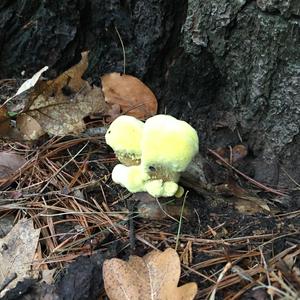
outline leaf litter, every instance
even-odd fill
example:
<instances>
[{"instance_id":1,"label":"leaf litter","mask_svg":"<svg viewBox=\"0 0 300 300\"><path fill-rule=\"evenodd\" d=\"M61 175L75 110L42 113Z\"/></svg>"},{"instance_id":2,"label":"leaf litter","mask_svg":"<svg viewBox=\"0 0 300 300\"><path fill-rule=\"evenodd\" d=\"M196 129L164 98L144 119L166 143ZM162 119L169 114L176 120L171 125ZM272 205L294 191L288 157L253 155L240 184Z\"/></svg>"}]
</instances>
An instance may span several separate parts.
<instances>
[{"instance_id":1,"label":"leaf litter","mask_svg":"<svg viewBox=\"0 0 300 300\"><path fill-rule=\"evenodd\" d=\"M10 136L13 129L9 127L10 120L4 104L26 91L28 93L24 107L20 113L16 116L16 126L24 140L36 140L41 136L45 134L62 136L70 134L78 134L84 131L86 127L84 120L85 117L96 115L108 116L111 120L122 114L126 114L134 116L141 119L145 119L157 113L157 101L152 91L143 83L138 79L130 75L115 73L107 74L102 77L102 89L96 86L92 86L85 80L82 77L88 66L88 51L82 53L80 62L63 73L53 80L44 81L40 79L41 74L48 70L48 67L44 67L31 78L23 83L14 96L8 98L1 107L0 116L0 134Z\"/></svg>"},{"instance_id":2,"label":"leaf litter","mask_svg":"<svg viewBox=\"0 0 300 300\"><path fill-rule=\"evenodd\" d=\"M9 152L0 152L0 180L8 178L10 176L18 170L26 163L26 159L23 157L17 154Z\"/></svg>"},{"instance_id":3,"label":"leaf litter","mask_svg":"<svg viewBox=\"0 0 300 300\"><path fill-rule=\"evenodd\" d=\"M292 207L282 212L273 210L259 201L254 209L247 211L242 209L239 213L232 208L229 198L225 199L223 203L217 201L217 206L201 196L190 193L187 199L187 213L182 221L182 231L178 232L178 224L173 220L177 217L178 206L175 202L175 213L165 208L165 203L155 202L155 212L150 219L144 218L142 211L132 213L130 207L131 200L124 190L117 188L110 180L110 169L117 161L104 145L102 136L82 136L75 135L67 137L53 137L38 140L36 145L23 142L8 142L1 144L1 151L8 152L12 150L23 158L25 152L29 160L20 173L16 170L1 181L3 189L0 193L0 217L13 216L16 220L31 216L35 227L41 229L38 250L34 257L44 271L47 265L51 273L56 267L59 273L70 263L80 256L88 257L101 252L105 252L113 245L118 244L118 257L125 258L131 252L138 254L150 253L154 249L175 248L176 240L179 240L177 252L183 261L180 283L186 283L194 281L200 286L195 299L216 298L227 300L245 296L255 298L255 288L260 287L266 295L277 295L296 296L299 283L299 273L295 265L298 261L299 212ZM33 119L45 133L51 132L55 129L64 133L80 132L86 125L79 116L67 118L66 130L59 122L55 124L55 117L63 118L69 108L67 104L75 102L89 94L94 88L81 79L87 64L84 59L67 74L64 73L52 81L39 81L27 91L29 99L23 113ZM217 167L222 168L235 180L233 173L241 177L236 185L229 186L230 197L246 200L251 205L251 197L258 197L259 188L265 193L281 195L278 191L253 182L256 188L255 193L249 193L245 185L247 178L238 173L238 168L231 165L242 160L247 153L246 148L239 147L224 156L208 151L215 156ZM131 110L139 104L130 104L128 108L122 108L120 104L106 103L102 94L102 101L108 108L104 109L103 115L113 108L113 116ZM81 278L85 277L88 284L96 275L86 275L83 264ZM64 109L62 113L55 111L52 116L50 107L57 105ZM165 267L156 277L169 274ZM176 258L171 269L178 265ZM172 286L178 289L178 280ZM53 99L58 96L58 105ZM7 110L2 114L7 118ZM25 127L19 122L20 129ZM157 213L157 209L166 211ZM141 268L145 264L137 263ZM134 227L129 226L134 221Z\"/></svg>"},{"instance_id":4,"label":"leaf litter","mask_svg":"<svg viewBox=\"0 0 300 300\"><path fill-rule=\"evenodd\" d=\"M133 76L125 74L117 73L106 74L101 77L102 87L106 102L115 107L119 106L120 113L136 117L136 118L144 120L156 114L157 112L157 100L155 96L151 90L141 81L137 78Z\"/></svg>"},{"instance_id":5,"label":"leaf litter","mask_svg":"<svg viewBox=\"0 0 300 300\"><path fill-rule=\"evenodd\" d=\"M36 85L42 74L43 73L48 70L48 66L46 66L44 67L33 75L32 78L29 79L25 81L13 96L9 98L2 104L0 108L4 107L4 105L14 98L28 90Z\"/></svg>"},{"instance_id":6,"label":"leaf litter","mask_svg":"<svg viewBox=\"0 0 300 300\"><path fill-rule=\"evenodd\" d=\"M16 172L2 183L7 188L0 192L0 216L13 215L18 218L22 216L31 216L37 228L42 228L39 243L44 247L37 261L48 266L49 270L55 268L62 269L81 255L88 256L108 249L116 242L125 253L119 253L117 257L124 258L131 240L132 229L127 225L130 220L135 222L135 247L138 253L147 253L156 248L162 250L167 247L175 248L178 224L168 216L173 213L165 209L164 202L160 205L167 213L154 214L153 218L143 218L143 214L132 215L126 207L124 199L130 203L140 199L131 200L126 192L117 188L111 181L110 174L111 166L117 162L107 150L102 137L74 137L67 138L55 137L47 140L39 147L33 148L21 143L14 143L15 153L19 155L27 151L28 162L21 172ZM182 230L179 234L179 246L177 251L184 263L180 281L184 283L195 281L199 288L196 299L205 299L213 290L225 300L233 299L239 289L241 295L252 291L244 278L252 277L252 287L259 286L258 282L265 282L266 275L274 270L274 284L282 279L281 287L289 278L300 277L289 267L285 271L285 275L281 278L275 255L285 251L277 242L288 247L297 243L299 211L290 211L280 215L273 215L267 212L252 212L248 214L238 213L230 207L228 201L217 207L190 192L186 202L187 213L183 222ZM218 275L229 260L233 266L240 266L239 273L228 270L216 285ZM257 250L260 245L263 249L264 255L268 256L267 267L261 263L261 253ZM238 198L248 195L231 187ZM1 149L7 151L11 145L3 144ZM84 273L80 276L95 276ZM94 282L87 277L85 282ZM285 254L293 254L292 249ZM156 205L155 212L160 207ZM285 286L284 291L288 293Z\"/></svg>"},{"instance_id":7,"label":"leaf litter","mask_svg":"<svg viewBox=\"0 0 300 300\"><path fill-rule=\"evenodd\" d=\"M0 239L0 263L1 261L0 270L1 268L0 277L0 283L3 287L3 289L0 293L0 297L3 297L7 291L15 287L18 282L22 281L26 278L38 278L38 270L32 270L32 265L39 239L41 229L35 229L31 219L21 219L4 238ZM4 287L3 283L8 278L13 278L16 277Z\"/></svg>"},{"instance_id":8,"label":"leaf litter","mask_svg":"<svg viewBox=\"0 0 300 300\"><path fill-rule=\"evenodd\" d=\"M88 52L83 52L81 61L76 65L72 67L56 78L56 79L38 83L30 94L26 107L24 112L17 117L17 126L22 133L29 139L36 139L45 132L51 135L57 135L78 134L85 130L85 124L83 119L91 114L104 112L108 108L104 100L101 89L95 86L91 86L88 82L82 79L82 75L86 70L88 66Z\"/></svg>"},{"instance_id":9,"label":"leaf litter","mask_svg":"<svg viewBox=\"0 0 300 300\"><path fill-rule=\"evenodd\" d=\"M106 292L110 300L126 299L135 300L141 299L148 300L165 300L169 299L180 300L193 300L197 292L197 285L194 283L188 283L182 286L177 287L180 275L180 262L179 257L174 249L169 248L163 252L154 250L143 257L133 256L129 258L128 262L115 258L105 261L103 266L104 282Z\"/></svg>"}]
</instances>

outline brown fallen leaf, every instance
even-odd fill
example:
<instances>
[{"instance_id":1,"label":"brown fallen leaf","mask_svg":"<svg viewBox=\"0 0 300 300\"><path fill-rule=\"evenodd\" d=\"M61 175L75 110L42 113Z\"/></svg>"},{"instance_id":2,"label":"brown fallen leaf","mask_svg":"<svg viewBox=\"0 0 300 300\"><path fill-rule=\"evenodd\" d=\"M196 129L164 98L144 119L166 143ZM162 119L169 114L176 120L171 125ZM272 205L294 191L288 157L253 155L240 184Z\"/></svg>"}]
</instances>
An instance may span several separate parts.
<instances>
[{"instance_id":1,"label":"brown fallen leaf","mask_svg":"<svg viewBox=\"0 0 300 300\"><path fill-rule=\"evenodd\" d=\"M234 206L240 213L253 215L254 214L263 212L266 213L270 213L271 210L266 201L266 200L255 195L250 194L249 192L241 187L233 180L229 180L227 183L216 186L216 191L221 194L232 197L232 201L234 202Z\"/></svg>"},{"instance_id":2,"label":"brown fallen leaf","mask_svg":"<svg viewBox=\"0 0 300 300\"><path fill-rule=\"evenodd\" d=\"M156 114L157 112L157 100L155 96L151 90L141 81L135 77L130 75L123 74L117 73L110 73L101 77L102 85L102 89L105 97L105 101L111 105L119 105L121 109L121 113L124 114L133 116L139 119L146 119Z\"/></svg>"},{"instance_id":3,"label":"brown fallen leaf","mask_svg":"<svg viewBox=\"0 0 300 300\"><path fill-rule=\"evenodd\" d=\"M226 147L220 148L219 148L216 150L217 154L218 154L223 157L226 162L233 164L240 160L244 159L248 154L248 149L245 145L239 144L231 148ZM218 161L216 161L220 164L222 164L222 162Z\"/></svg>"},{"instance_id":4,"label":"brown fallen leaf","mask_svg":"<svg viewBox=\"0 0 300 300\"><path fill-rule=\"evenodd\" d=\"M152 220L160 220L174 218L179 219L182 212L182 214L183 218L187 219L191 219L193 215L191 209L186 205L182 211L182 203L183 199L166 199L157 199L153 197L147 193L137 193L132 196L133 199L136 199L140 202L137 204L137 209L139 217Z\"/></svg>"},{"instance_id":5,"label":"brown fallen leaf","mask_svg":"<svg viewBox=\"0 0 300 300\"><path fill-rule=\"evenodd\" d=\"M9 135L10 127L11 129L10 122L10 118L8 116L7 108L5 106L1 106L0 109L0 135L1 137L5 137L5 136Z\"/></svg>"},{"instance_id":6,"label":"brown fallen leaf","mask_svg":"<svg viewBox=\"0 0 300 300\"><path fill-rule=\"evenodd\" d=\"M12 126L11 118L9 117L7 109L5 105L3 107L3 104L0 108L0 137L1 139L18 140L18 141L23 140L23 136L21 135L19 131L16 127Z\"/></svg>"},{"instance_id":7,"label":"brown fallen leaf","mask_svg":"<svg viewBox=\"0 0 300 300\"><path fill-rule=\"evenodd\" d=\"M66 94L69 92L79 92L81 88L85 87L84 86L87 82L81 78L86 70L87 70L88 66L88 55L89 51L86 51L81 53L81 58L80 62L70 68L60 75L55 79L51 81L46 82L52 86L52 92L55 91L55 95L57 96L59 95Z\"/></svg>"},{"instance_id":8,"label":"brown fallen leaf","mask_svg":"<svg viewBox=\"0 0 300 300\"><path fill-rule=\"evenodd\" d=\"M0 152L0 180L2 179L6 179L23 166L26 162L25 158L19 155L13 153L7 152Z\"/></svg>"},{"instance_id":9,"label":"brown fallen leaf","mask_svg":"<svg viewBox=\"0 0 300 300\"><path fill-rule=\"evenodd\" d=\"M35 140L37 139L45 133L41 126L40 125L34 118L24 112L17 117L17 121L16 125L20 133L22 133L23 139L28 140Z\"/></svg>"},{"instance_id":10,"label":"brown fallen leaf","mask_svg":"<svg viewBox=\"0 0 300 300\"><path fill-rule=\"evenodd\" d=\"M26 119L23 115L32 117L37 122L45 132L54 135L61 135L61 136L72 133L77 134L85 130L85 124L83 118L94 112L104 110L105 105L103 96L100 88L94 87L90 87L88 84L72 99L62 96L45 98L41 95L34 103L27 112L19 115L17 119L17 125L21 132L22 128L29 125L30 118ZM23 118L29 122L22 123ZM32 122L33 128L35 128L35 124Z\"/></svg>"},{"instance_id":11,"label":"brown fallen leaf","mask_svg":"<svg viewBox=\"0 0 300 300\"><path fill-rule=\"evenodd\" d=\"M10 282L0 294L1 299L7 291L15 287L18 282L24 280L24 278L38 278L38 271L32 271L31 266L35 253L40 233L40 229L34 229L33 223L31 219L21 219L4 238L0 239L0 260L1 264L0 281L0 285L8 278L10 278L15 272L16 278Z\"/></svg>"},{"instance_id":12,"label":"brown fallen leaf","mask_svg":"<svg viewBox=\"0 0 300 300\"><path fill-rule=\"evenodd\" d=\"M128 262L115 258L105 261L103 267L104 284L106 292L110 300L128 299L133 300L166 300L170 299L175 300L185 300L194 299L197 292L197 287L196 283L188 283L180 287L177 287L180 275L180 262L178 254L174 249L168 248L164 252L158 251L152 251L143 257L131 256Z\"/></svg>"},{"instance_id":13,"label":"brown fallen leaf","mask_svg":"<svg viewBox=\"0 0 300 300\"><path fill-rule=\"evenodd\" d=\"M17 118L17 126L23 134L25 138L32 140L36 139L46 132L53 135L77 134L85 130L85 124L83 119L91 114L104 112L108 111L108 106L105 102L101 88L93 87L86 81L81 78L88 65L88 52L83 52L81 61L77 64L66 71L53 80L39 82L34 86L33 91L29 94L29 98L24 110Z\"/></svg>"}]
</instances>

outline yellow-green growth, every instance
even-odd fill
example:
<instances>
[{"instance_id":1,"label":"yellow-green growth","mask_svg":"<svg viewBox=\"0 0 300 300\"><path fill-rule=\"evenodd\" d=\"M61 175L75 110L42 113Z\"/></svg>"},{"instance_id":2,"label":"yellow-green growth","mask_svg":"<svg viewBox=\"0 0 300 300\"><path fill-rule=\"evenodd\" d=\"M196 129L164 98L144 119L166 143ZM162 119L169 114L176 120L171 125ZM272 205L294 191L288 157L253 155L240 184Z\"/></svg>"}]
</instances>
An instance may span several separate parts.
<instances>
[{"instance_id":1,"label":"yellow-green growth","mask_svg":"<svg viewBox=\"0 0 300 300\"><path fill-rule=\"evenodd\" d=\"M161 180L150 180L145 183L145 189L151 196L156 197L170 197L175 195L178 189L178 184L172 181L163 182L163 180L159 179Z\"/></svg>"},{"instance_id":2,"label":"yellow-green growth","mask_svg":"<svg viewBox=\"0 0 300 300\"><path fill-rule=\"evenodd\" d=\"M178 187L178 188L174 196L177 198L181 198L184 194L184 192L185 192L183 187L179 186Z\"/></svg>"},{"instance_id":3,"label":"yellow-green growth","mask_svg":"<svg viewBox=\"0 0 300 300\"><path fill-rule=\"evenodd\" d=\"M141 146L142 144L142 157L141 162L146 172L154 165L160 166L161 168L165 168L171 172L181 172L185 170L198 151L199 147L199 142L197 133L194 128L184 121L180 121L173 117L168 115L156 115L156 116L149 118L145 123Z\"/></svg>"},{"instance_id":4,"label":"yellow-green growth","mask_svg":"<svg viewBox=\"0 0 300 300\"><path fill-rule=\"evenodd\" d=\"M148 174L143 173L141 167L139 166L125 166L121 164L119 164L114 167L112 174L112 179L115 183L119 184L124 187L130 192L133 193L139 192L143 192L145 191L145 187L144 185L145 181L149 179L150 178L146 175Z\"/></svg>"},{"instance_id":5,"label":"yellow-green growth","mask_svg":"<svg viewBox=\"0 0 300 300\"><path fill-rule=\"evenodd\" d=\"M199 144L197 132L187 123L168 115L157 115L148 119L145 124L133 117L127 116L120 116L111 124L105 137L107 144L111 146L115 152L119 160L123 163L116 166L112 173L112 177L113 181L125 187L128 191L133 193L146 191L151 195L155 197L181 197L184 192L183 188L177 184L181 173L186 169L198 151Z\"/></svg>"},{"instance_id":6,"label":"yellow-green growth","mask_svg":"<svg viewBox=\"0 0 300 300\"><path fill-rule=\"evenodd\" d=\"M141 121L131 116L127 116L123 115L125 116L120 116L112 122L105 136L106 143L113 149L116 155L121 162L126 165L135 165L139 164L141 156L141 141L143 133L144 123Z\"/></svg>"}]
</instances>

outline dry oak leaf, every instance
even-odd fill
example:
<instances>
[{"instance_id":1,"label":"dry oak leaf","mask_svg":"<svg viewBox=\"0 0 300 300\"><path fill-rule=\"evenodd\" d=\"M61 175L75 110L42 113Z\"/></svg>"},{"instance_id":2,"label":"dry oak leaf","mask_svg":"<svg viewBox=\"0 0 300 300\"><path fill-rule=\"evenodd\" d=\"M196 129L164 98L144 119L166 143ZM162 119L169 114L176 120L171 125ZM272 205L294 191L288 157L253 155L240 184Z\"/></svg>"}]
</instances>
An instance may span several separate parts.
<instances>
[{"instance_id":1,"label":"dry oak leaf","mask_svg":"<svg viewBox=\"0 0 300 300\"><path fill-rule=\"evenodd\" d=\"M30 95L29 100L23 113L17 117L17 127L23 134L25 138L32 140L36 139L45 132L55 135L77 134L85 130L85 124L83 119L91 114L104 112L108 109L102 93L101 88L93 87L86 81L81 78L88 65L88 52L83 52L81 61L76 65L66 71L55 79L44 82L38 82L34 89Z\"/></svg>"},{"instance_id":2,"label":"dry oak leaf","mask_svg":"<svg viewBox=\"0 0 300 300\"><path fill-rule=\"evenodd\" d=\"M105 97L105 101L111 105L120 105L121 113L124 114L133 116L139 119L146 119L156 114L157 112L157 100L155 96L151 90L141 81L137 78L133 76L124 74L116 73L109 73L101 77L102 85L102 89Z\"/></svg>"},{"instance_id":3,"label":"dry oak leaf","mask_svg":"<svg viewBox=\"0 0 300 300\"><path fill-rule=\"evenodd\" d=\"M84 87L87 82L81 78L86 70L87 70L88 66L88 51L86 51L81 53L81 58L80 62L70 68L53 80L46 81L50 88L51 93L55 93L56 96L60 95L64 95L69 92L74 93L78 92Z\"/></svg>"},{"instance_id":4,"label":"dry oak leaf","mask_svg":"<svg viewBox=\"0 0 300 300\"><path fill-rule=\"evenodd\" d=\"M143 257L131 256L128 262L115 258L105 261L103 267L104 284L106 292L110 300L117 300L121 299L132 300L193 300L197 292L197 287L196 283L188 283L180 287L177 287L180 276L180 262L178 254L174 249L168 248L164 252L158 251L152 251Z\"/></svg>"}]
</instances>

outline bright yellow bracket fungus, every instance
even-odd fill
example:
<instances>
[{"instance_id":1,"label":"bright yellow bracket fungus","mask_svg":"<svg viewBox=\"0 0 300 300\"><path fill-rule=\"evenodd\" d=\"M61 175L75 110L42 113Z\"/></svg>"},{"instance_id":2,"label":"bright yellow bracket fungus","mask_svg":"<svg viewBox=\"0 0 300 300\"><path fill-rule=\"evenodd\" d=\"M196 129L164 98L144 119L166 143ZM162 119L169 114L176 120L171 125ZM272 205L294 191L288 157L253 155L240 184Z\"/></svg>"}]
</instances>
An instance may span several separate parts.
<instances>
[{"instance_id":1,"label":"bright yellow bracket fungus","mask_svg":"<svg viewBox=\"0 0 300 300\"><path fill-rule=\"evenodd\" d=\"M199 142L197 133L194 128L184 121L181 121L169 115L157 115L148 119L145 124L141 143L142 145L142 165L146 171L152 169L158 168L177 173L185 170L199 149Z\"/></svg>"},{"instance_id":2,"label":"bright yellow bracket fungus","mask_svg":"<svg viewBox=\"0 0 300 300\"><path fill-rule=\"evenodd\" d=\"M150 118L144 123L132 117L122 116L116 119L111 125L106 135L107 144L111 146L115 152L118 158L123 165L120 164L115 167L112 174L113 181L128 189L132 193L145 191L155 197L161 197L182 196L184 189L177 184L180 177L180 173L184 171L198 151L199 144L197 132L187 123L168 115L157 115Z\"/></svg>"},{"instance_id":3,"label":"bright yellow bracket fungus","mask_svg":"<svg viewBox=\"0 0 300 300\"><path fill-rule=\"evenodd\" d=\"M120 164L119 164L114 167L112 174L112 179L115 183L119 184L127 189L130 193L142 192L146 191L145 184L145 182L150 179L149 178L146 173L143 173L142 169L138 166L127 166Z\"/></svg>"},{"instance_id":4,"label":"bright yellow bracket fungus","mask_svg":"<svg viewBox=\"0 0 300 300\"><path fill-rule=\"evenodd\" d=\"M143 122L131 116L120 116L112 122L106 133L105 138L106 142L114 151L117 157L121 163L127 166L136 165L140 164L141 152L141 141L143 132L144 124Z\"/></svg>"},{"instance_id":5,"label":"bright yellow bracket fungus","mask_svg":"<svg viewBox=\"0 0 300 300\"><path fill-rule=\"evenodd\" d=\"M165 183L162 179L158 179L156 180L150 180L146 181L144 185L147 192L154 197L170 197L174 196L179 198L183 195L184 191L184 189L175 182L171 181L166 181Z\"/></svg>"}]
</instances>

